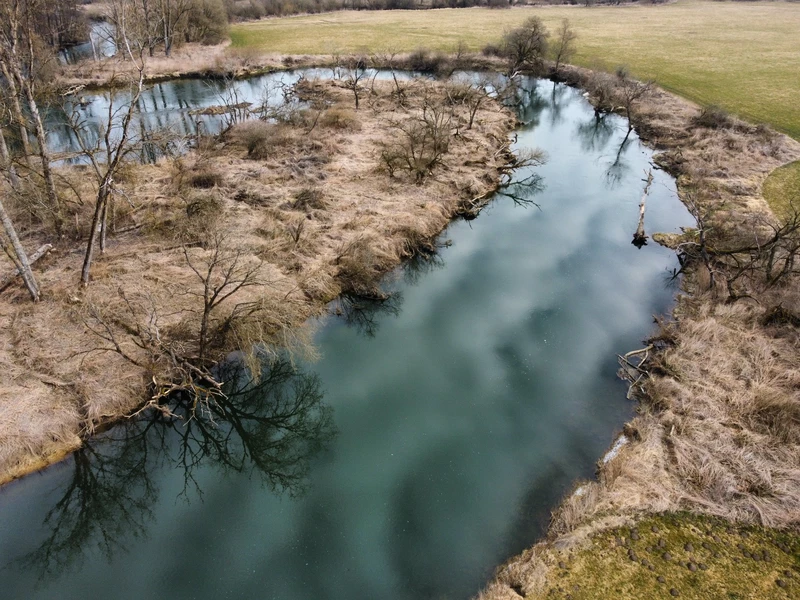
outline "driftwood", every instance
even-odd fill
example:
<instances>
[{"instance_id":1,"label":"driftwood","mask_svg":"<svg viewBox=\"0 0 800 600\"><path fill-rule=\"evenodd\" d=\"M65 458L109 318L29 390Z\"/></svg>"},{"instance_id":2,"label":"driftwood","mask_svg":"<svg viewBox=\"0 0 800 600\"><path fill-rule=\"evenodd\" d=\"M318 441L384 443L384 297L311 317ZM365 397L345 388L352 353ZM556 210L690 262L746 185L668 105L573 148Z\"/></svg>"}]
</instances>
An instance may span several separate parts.
<instances>
[{"instance_id":1,"label":"driftwood","mask_svg":"<svg viewBox=\"0 0 800 600\"><path fill-rule=\"evenodd\" d=\"M633 236L632 244L639 248L647 244L647 240L648 236L645 233L644 223L646 200L650 190L653 180L652 170L649 170L647 176L646 183L642 197L639 206L639 219L637 229Z\"/></svg>"},{"instance_id":2,"label":"driftwood","mask_svg":"<svg viewBox=\"0 0 800 600\"><path fill-rule=\"evenodd\" d=\"M52 244L46 244L41 247L29 257L29 263L32 265L48 253L52 248ZM0 292L4 291L8 287L12 284L16 277L22 273L18 270L10 274L0 278Z\"/></svg>"},{"instance_id":3,"label":"driftwood","mask_svg":"<svg viewBox=\"0 0 800 600\"><path fill-rule=\"evenodd\" d=\"M621 367L617 374L619 378L629 382L629 388L627 394L627 399L632 399L637 390L643 392L640 382L650 374L644 367L650 356L650 352L655 347L651 344L644 348L626 353L625 355L618 355L618 360ZM639 363L633 361L634 357L639 357Z\"/></svg>"}]
</instances>

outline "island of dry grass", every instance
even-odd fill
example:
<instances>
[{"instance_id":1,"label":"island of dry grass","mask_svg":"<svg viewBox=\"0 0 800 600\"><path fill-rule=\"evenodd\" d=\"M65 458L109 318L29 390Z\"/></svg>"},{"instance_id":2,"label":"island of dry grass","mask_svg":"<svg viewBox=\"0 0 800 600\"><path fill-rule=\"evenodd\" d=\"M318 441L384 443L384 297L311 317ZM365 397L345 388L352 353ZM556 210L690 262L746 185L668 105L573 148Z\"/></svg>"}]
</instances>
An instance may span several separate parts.
<instances>
[{"instance_id":1,"label":"island of dry grass","mask_svg":"<svg viewBox=\"0 0 800 600\"><path fill-rule=\"evenodd\" d=\"M304 81L302 94L322 110L297 110L279 124L250 119L236 125L221 138L204 139L189 154L150 165L132 165L121 174L127 200L114 203L113 230L105 254L97 258L87 289L78 284L93 189L83 167L63 168L64 196L79 194L81 202L71 202L75 223L50 254L36 265L43 301L30 304L21 283L0 294L0 364L3 370L3 410L0 416L0 481L6 481L40 467L76 447L99 426L133 413L152 396L192 377L191 363L218 360L234 349L304 346L303 324L343 292L379 297L378 278L408 256L432 250L431 242L457 213L471 210L496 187L511 156L509 134L515 125L513 114L491 99L482 104L472 129L468 127L469 111L440 83L419 80L399 88L388 82L373 82L362 93L359 111L353 109L353 93L340 81ZM400 126L418 123L429 106L436 106L448 120L446 145L435 163L414 170L398 167L390 175L382 158L390 148L385 141L401 139ZM232 296L214 308L202 333L204 281L219 286L229 274L232 282L248 281ZM51 241L18 204L16 222L28 222L27 243Z\"/></svg>"}]
</instances>

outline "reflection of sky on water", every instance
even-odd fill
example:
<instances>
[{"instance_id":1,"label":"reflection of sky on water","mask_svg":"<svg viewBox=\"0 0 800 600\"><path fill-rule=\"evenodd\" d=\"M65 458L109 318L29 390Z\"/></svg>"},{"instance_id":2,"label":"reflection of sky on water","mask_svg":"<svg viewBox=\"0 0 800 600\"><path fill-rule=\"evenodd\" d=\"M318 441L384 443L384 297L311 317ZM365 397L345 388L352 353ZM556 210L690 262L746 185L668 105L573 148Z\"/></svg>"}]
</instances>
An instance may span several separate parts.
<instances>
[{"instance_id":1,"label":"reflection of sky on water","mask_svg":"<svg viewBox=\"0 0 800 600\"><path fill-rule=\"evenodd\" d=\"M534 197L540 208L518 206L508 199L497 199L476 221L454 223L441 237L454 243L442 249L438 261L396 278L389 286L399 292L388 307L343 304L346 320L332 320L317 336L324 358L307 368L319 377L325 404L332 406L338 435L310 464L306 494L296 499L275 495L255 479L205 463L193 471L202 499L190 491L188 504L179 498L185 481L181 469L154 465L149 476L160 494L147 509L152 515L141 539L125 534L110 564L88 544L82 562L56 580L45 580L36 592L34 571L5 566L0 573L10 597L75 599L101 596L113 589L115 598L387 598L392 599L465 598L473 594L503 559L529 545L545 526L551 510L577 477L591 477L595 462L632 410L623 384L615 379L615 355L637 347L652 328L651 315L668 309L673 290L665 289L662 274L676 262L671 252L652 244L638 251L630 242L637 221L639 200L651 154L634 139L620 150L627 128L615 115L598 121L578 91L541 81L524 106L517 145L546 149L550 161L537 171L542 189ZM48 532L40 523L69 480L68 463L0 491L0 554L8 560L32 550ZM674 182L657 170L647 209L647 232L673 231L691 220L676 198ZM619 167L612 186L607 173L615 163ZM132 494L142 488L132 480Z\"/></svg>"},{"instance_id":2,"label":"reflection of sky on water","mask_svg":"<svg viewBox=\"0 0 800 600\"><path fill-rule=\"evenodd\" d=\"M254 111L265 104L274 109L285 104L284 92L300 78L331 78L332 69L320 69L285 72L278 72L244 80L226 81L219 79L188 79L145 85L138 103L139 110L131 127L131 133L135 139L142 140L157 132L166 132L175 139L200 133L218 134L226 123L227 115L197 114L203 108L248 103ZM119 139L119 124L132 96L128 90L100 93L82 93L64 99L63 108L47 110L45 116L48 146L53 153L80 153L81 146L66 116L83 131L84 144L91 148L102 136L103 129L109 121L110 108L115 129L111 139ZM368 70L366 75L381 80L391 79L391 72ZM73 156L69 162L85 162L85 158ZM397 72L398 79L406 79L411 75ZM181 153L181 147L172 149Z\"/></svg>"}]
</instances>

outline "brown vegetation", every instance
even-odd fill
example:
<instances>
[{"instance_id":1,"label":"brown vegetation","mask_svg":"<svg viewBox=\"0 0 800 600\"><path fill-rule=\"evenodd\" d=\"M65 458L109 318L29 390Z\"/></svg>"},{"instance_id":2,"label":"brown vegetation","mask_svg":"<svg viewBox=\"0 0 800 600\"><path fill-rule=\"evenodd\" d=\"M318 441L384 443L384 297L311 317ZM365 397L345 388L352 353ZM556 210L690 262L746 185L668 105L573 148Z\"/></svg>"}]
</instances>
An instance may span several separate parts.
<instances>
[{"instance_id":1,"label":"brown vegetation","mask_svg":"<svg viewBox=\"0 0 800 600\"><path fill-rule=\"evenodd\" d=\"M376 279L438 234L455 214L497 185L506 160L513 115L492 101L483 102L472 130L465 131L470 117L468 106L448 104L444 84L419 81L407 84L402 106L391 83L375 82L361 91L361 108L353 111L352 91L339 82L304 82L306 89L324 96L322 114L312 108L280 124L252 121L237 124L217 143L202 143L186 156L121 171L116 182L122 197L109 206L107 250L95 258L88 287L80 289L81 260L97 190L88 167L59 168L58 179L86 201L70 203L63 241L35 266L43 299L31 304L19 280L0 296L0 364L5 371L3 417L0 421L0 481L41 466L49 455L74 447L84 435L177 387L189 387L208 375L207 366L233 349L249 350L255 345L299 347L305 336L302 324L343 291L380 297ZM389 123L417 119L429 103L446 108L452 125L449 147L425 177L397 172L392 179L380 167L381 142L391 136ZM45 238L44 229L25 226L26 244ZM17 204L9 208L21 224L25 206ZM12 270L4 261L2 273Z\"/></svg>"},{"instance_id":2,"label":"brown vegetation","mask_svg":"<svg viewBox=\"0 0 800 600\"><path fill-rule=\"evenodd\" d=\"M504 565L480 598L543 598L560 579L558 563L573 549L585 547L598 531L634 522L646 514L683 510L777 528L800 527L800 360L798 276L794 263L798 236L793 222L773 216L761 194L761 185L773 169L800 156L800 144L784 136L734 119L715 109L698 110L694 105L657 89L626 107L626 79L567 68L566 79L589 90L597 106L629 110L639 134L660 151L655 161L677 177L681 196L698 219L698 229L671 241L684 259L684 288L693 295L681 296L676 309L677 323L663 324L651 340L646 360L641 364L623 360L623 372L631 377L633 396L640 400L638 416L624 427L624 442L613 457L598 463L598 480L580 483L554 514L547 540Z\"/></svg>"}]
</instances>

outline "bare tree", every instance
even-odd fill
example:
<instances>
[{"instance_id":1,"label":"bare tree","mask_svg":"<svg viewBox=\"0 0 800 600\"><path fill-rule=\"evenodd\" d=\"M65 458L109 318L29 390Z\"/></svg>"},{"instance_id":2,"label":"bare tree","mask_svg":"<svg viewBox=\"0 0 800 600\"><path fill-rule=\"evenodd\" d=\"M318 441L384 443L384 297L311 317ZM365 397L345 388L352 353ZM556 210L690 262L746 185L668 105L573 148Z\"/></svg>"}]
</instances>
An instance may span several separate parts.
<instances>
[{"instance_id":1,"label":"bare tree","mask_svg":"<svg viewBox=\"0 0 800 600\"><path fill-rule=\"evenodd\" d=\"M81 275L81 284L87 287L90 277L90 271L98 239L101 252L105 251L109 204L116 190L115 179L125 157L136 148L131 139L131 124L135 116L145 77L145 67L141 47L137 58L127 40L124 16L121 22L123 29L121 33L127 56L136 64L138 76L131 88L128 105L116 106L112 99L109 103L105 123L101 128L101 134L92 145L88 142L85 128L72 111L71 119L76 136L84 154L89 160L98 185L98 190Z\"/></svg>"},{"instance_id":2,"label":"bare tree","mask_svg":"<svg viewBox=\"0 0 800 600\"><path fill-rule=\"evenodd\" d=\"M37 43L38 38L35 28L37 16L42 9L44 0L1 0L0 6L0 66L13 97L12 105L23 139L27 139L26 119L19 105L20 100L24 100L35 129L44 183L49 203L54 214L57 233L61 234L62 220L60 205L51 168L51 158L47 145L46 132L38 106L37 91L42 66L54 57Z\"/></svg>"},{"instance_id":3,"label":"bare tree","mask_svg":"<svg viewBox=\"0 0 800 600\"><path fill-rule=\"evenodd\" d=\"M145 48L150 56L154 56L155 51L162 39L162 31L159 7L156 0L109 0L107 11L107 17L111 23L115 25L116 30L116 44L118 48L124 47L124 42L120 29L124 28L128 43L134 48ZM123 58L129 58L123 52Z\"/></svg>"},{"instance_id":4,"label":"bare tree","mask_svg":"<svg viewBox=\"0 0 800 600\"><path fill-rule=\"evenodd\" d=\"M261 263L248 262L241 249L233 249L227 244L225 232L219 230L211 231L209 243L209 252L200 259L193 258L188 248L184 247L184 255L188 266L197 277L201 285L201 291L190 290L189 293L202 298L202 309L200 313L200 329L198 341L198 360L201 365L208 359L207 352L211 339L211 327L213 314L223 302L244 288L264 284L260 277Z\"/></svg>"},{"instance_id":5,"label":"bare tree","mask_svg":"<svg viewBox=\"0 0 800 600\"><path fill-rule=\"evenodd\" d=\"M346 74L343 81L345 87L353 92L355 101L355 107L357 111L359 107L359 96L360 92L359 85L367 76L367 61L365 57L359 56L352 56L347 59L346 63Z\"/></svg>"},{"instance_id":6,"label":"bare tree","mask_svg":"<svg viewBox=\"0 0 800 600\"><path fill-rule=\"evenodd\" d=\"M166 56L170 58L176 37L180 33L180 29L192 7L192 0L158 0L159 16L163 33L162 39L164 44L164 51Z\"/></svg>"},{"instance_id":7,"label":"bare tree","mask_svg":"<svg viewBox=\"0 0 800 600\"><path fill-rule=\"evenodd\" d=\"M621 103L621 107L624 111L628 122L628 135L632 131L634 118L633 111L634 107L637 102L651 93L653 86L653 82L649 81L643 82L630 78L623 68L619 70L618 75L619 82L615 92L616 100Z\"/></svg>"},{"instance_id":8,"label":"bare tree","mask_svg":"<svg viewBox=\"0 0 800 600\"><path fill-rule=\"evenodd\" d=\"M555 33L554 42L552 46L552 57L555 62L554 71L557 73L561 64L568 61L574 55L575 49L574 45L577 35L571 27L569 20L565 18Z\"/></svg>"},{"instance_id":9,"label":"bare tree","mask_svg":"<svg viewBox=\"0 0 800 600\"><path fill-rule=\"evenodd\" d=\"M504 35L501 46L502 54L509 60L508 76L512 78L516 76L523 70L528 70L535 73L541 71L543 63L547 50L547 41L548 33L541 19L534 16L527 19L521 27L513 29Z\"/></svg>"}]
</instances>

